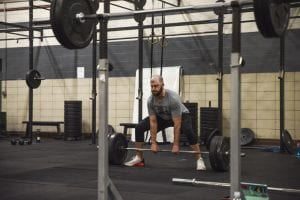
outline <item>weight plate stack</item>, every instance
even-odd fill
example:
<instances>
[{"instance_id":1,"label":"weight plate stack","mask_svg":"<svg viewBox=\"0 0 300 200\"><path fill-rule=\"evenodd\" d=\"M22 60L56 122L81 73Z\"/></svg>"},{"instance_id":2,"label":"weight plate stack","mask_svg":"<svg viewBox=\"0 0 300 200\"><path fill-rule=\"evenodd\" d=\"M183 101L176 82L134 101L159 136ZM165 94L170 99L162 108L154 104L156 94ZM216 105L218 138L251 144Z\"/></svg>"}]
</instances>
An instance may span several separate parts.
<instances>
[{"instance_id":1,"label":"weight plate stack","mask_svg":"<svg viewBox=\"0 0 300 200\"><path fill-rule=\"evenodd\" d=\"M1 134L2 132L6 132L6 112L0 112L0 130Z\"/></svg>"},{"instance_id":2,"label":"weight plate stack","mask_svg":"<svg viewBox=\"0 0 300 200\"><path fill-rule=\"evenodd\" d=\"M64 139L67 140L76 140L81 138L82 136L82 102L80 101L65 101L64 104L64 132L65 134Z\"/></svg>"},{"instance_id":3,"label":"weight plate stack","mask_svg":"<svg viewBox=\"0 0 300 200\"><path fill-rule=\"evenodd\" d=\"M218 127L219 123L219 109L214 107L201 107L200 110L200 139L201 143L206 143L208 137L214 130L220 128Z\"/></svg>"}]
</instances>

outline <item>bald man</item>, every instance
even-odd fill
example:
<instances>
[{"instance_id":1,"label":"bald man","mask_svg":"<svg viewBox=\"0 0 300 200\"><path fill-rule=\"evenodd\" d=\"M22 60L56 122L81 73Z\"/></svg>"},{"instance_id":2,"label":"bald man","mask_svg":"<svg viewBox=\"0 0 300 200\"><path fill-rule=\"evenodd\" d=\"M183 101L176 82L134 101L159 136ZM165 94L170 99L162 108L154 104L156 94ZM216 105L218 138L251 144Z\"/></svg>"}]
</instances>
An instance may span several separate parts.
<instances>
[{"instance_id":1,"label":"bald man","mask_svg":"<svg viewBox=\"0 0 300 200\"><path fill-rule=\"evenodd\" d=\"M181 132L185 134L193 151L199 152L195 154L196 158L196 170L206 170L206 167L200 153L199 145L197 137L192 128L192 123L189 111L182 103L179 95L173 91L164 88L164 82L162 77L158 75L154 75L151 79L150 83L152 95L148 99L147 103L149 116L144 119L136 126L135 131L135 140L136 138L135 147L138 148L143 148L144 142L144 132L150 130L151 138L151 151L155 153L159 150L156 139L157 133L162 130L169 127L174 127L174 141L172 147L172 153L177 154L179 153L180 134ZM136 155L132 159L125 163L126 167L127 166L143 167L145 165L143 151L136 151Z\"/></svg>"}]
</instances>

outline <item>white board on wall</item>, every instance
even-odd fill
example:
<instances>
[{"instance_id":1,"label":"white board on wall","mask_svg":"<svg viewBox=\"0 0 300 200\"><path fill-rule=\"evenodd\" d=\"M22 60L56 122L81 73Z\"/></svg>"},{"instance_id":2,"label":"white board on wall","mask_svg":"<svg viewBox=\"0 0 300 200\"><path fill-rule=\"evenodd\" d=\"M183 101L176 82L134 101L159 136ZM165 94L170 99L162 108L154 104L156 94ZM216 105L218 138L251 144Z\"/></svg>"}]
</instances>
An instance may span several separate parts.
<instances>
[{"instance_id":1,"label":"white board on wall","mask_svg":"<svg viewBox=\"0 0 300 200\"><path fill-rule=\"evenodd\" d=\"M162 76L164 80L165 88L168 89L172 90L178 93L179 95L180 89L180 81L182 77L182 68L179 66L172 66L168 67L163 67ZM147 100L148 98L151 94L150 82L151 74L151 69L149 68L144 68L143 71L143 86L142 90L143 92L143 96L142 100L143 102L142 108L143 110L142 114L142 118L144 118L148 116L147 104ZM136 70L135 89L134 101L133 110L133 123L138 123L138 99L135 98L138 97L139 77L139 70ZM172 142L173 140L173 127L170 127L165 130L167 138L167 141ZM152 75L158 74L159 76L160 72L160 67L154 67L156 68L152 68ZM162 142L163 140L161 132L159 132L157 136L157 140L158 142ZM130 140L135 141L135 137L134 130ZM149 132L148 137L151 136Z\"/></svg>"}]
</instances>

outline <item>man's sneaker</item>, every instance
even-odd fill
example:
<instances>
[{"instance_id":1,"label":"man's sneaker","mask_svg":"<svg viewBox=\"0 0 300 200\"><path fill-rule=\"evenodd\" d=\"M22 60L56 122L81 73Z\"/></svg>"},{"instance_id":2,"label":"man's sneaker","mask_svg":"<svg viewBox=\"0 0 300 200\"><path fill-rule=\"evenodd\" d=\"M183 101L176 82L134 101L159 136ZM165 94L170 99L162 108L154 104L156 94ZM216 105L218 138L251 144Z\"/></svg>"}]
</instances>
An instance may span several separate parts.
<instances>
[{"instance_id":1,"label":"man's sneaker","mask_svg":"<svg viewBox=\"0 0 300 200\"><path fill-rule=\"evenodd\" d=\"M196 170L206 170L206 167L204 162L202 158L199 158L197 161L197 165Z\"/></svg>"},{"instance_id":2,"label":"man's sneaker","mask_svg":"<svg viewBox=\"0 0 300 200\"><path fill-rule=\"evenodd\" d=\"M139 156L135 155L137 156L134 156L131 160L124 163L125 166L130 166L139 167L143 167L145 164L144 159L142 160Z\"/></svg>"}]
</instances>

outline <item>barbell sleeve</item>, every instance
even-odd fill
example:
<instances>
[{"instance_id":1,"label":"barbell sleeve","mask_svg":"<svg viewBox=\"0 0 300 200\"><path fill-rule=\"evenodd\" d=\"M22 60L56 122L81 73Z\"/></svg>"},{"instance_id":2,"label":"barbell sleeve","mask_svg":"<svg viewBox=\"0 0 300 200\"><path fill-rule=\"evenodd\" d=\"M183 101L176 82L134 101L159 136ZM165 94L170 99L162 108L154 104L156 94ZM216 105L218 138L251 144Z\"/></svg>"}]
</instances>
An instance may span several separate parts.
<instances>
[{"instance_id":1,"label":"barbell sleeve","mask_svg":"<svg viewBox=\"0 0 300 200\"><path fill-rule=\"evenodd\" d=\"M34 77L34 80L45 80L45 77Z\"/></svg>"}]
</instances>

